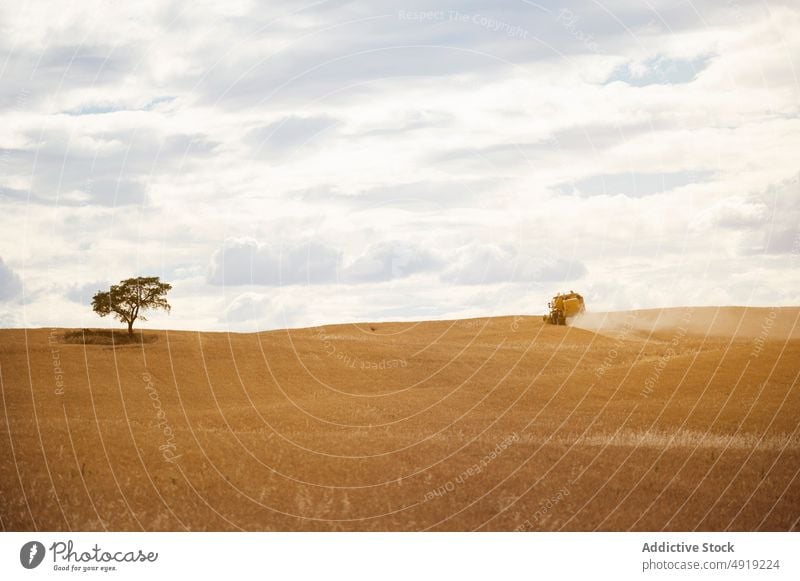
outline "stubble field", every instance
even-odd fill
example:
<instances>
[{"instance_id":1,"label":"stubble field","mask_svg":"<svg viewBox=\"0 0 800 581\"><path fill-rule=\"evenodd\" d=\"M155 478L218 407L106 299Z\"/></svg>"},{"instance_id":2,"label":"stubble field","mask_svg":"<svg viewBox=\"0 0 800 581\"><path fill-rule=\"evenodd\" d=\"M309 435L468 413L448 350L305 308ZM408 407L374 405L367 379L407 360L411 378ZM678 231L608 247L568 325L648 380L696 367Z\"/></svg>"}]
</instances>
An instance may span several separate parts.
<instances>
[{"instance_id":1,"label":"stubble field","mask_svg":"<svg viewBox=\"0 0 800 581\"><path fill-rule=\"evenodd\" d=\"M0 330L0 529L5 530L798 530L800 517L800 308L750 309L728 307L675 309L587 315L570 327L545 326L539 317L508 317L417 323L377 323L246 334L145 331L143 344L85 344L66 329Z\"/></svg>"}]
</instances>

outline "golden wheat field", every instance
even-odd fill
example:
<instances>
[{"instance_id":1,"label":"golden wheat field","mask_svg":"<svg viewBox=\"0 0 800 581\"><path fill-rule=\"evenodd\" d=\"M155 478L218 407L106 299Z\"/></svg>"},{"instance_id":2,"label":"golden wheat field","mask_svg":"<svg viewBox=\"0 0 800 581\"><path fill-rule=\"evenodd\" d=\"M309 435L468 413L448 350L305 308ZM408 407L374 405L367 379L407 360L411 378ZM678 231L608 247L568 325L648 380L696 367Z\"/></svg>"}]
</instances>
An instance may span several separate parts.
<instances>
[{"instance_id":1,"label":"golden wheat field","mask_svg":"<svg viewBox=\"0 0 800 581\"><path fill-rule=\"evenodd\" d=\"M59 329L0 330L0 526L4 530L414 530L578 530L788 530L800 528L800 309L681 308L586 315L568 327L544 325L539 317L502 317L438 322L353 324L247 334L145 330L143 343L110 345L110 336Z\"/></svg>"}]
</instances>

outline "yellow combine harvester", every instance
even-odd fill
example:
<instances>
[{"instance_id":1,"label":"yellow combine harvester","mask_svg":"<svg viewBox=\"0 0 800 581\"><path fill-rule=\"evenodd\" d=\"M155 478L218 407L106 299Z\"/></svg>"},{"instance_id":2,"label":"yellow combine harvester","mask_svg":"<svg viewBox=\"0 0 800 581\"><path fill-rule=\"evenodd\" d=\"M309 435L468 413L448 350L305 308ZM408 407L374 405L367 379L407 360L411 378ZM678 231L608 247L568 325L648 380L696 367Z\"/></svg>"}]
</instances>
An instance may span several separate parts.
<instances>
[{"instance_id":1,"label":"yellow combine harvester","mask_svg":"<svg viewBox=\"0 0 800 581\"><path fill-rule=\"evenodd\" d=\"M557 294L548 304L549 314L543 316L543 321L550 324L559 325L566 325L567 319L575 316L585 311L584 299L580 294L570 291L569 293Z\"/></svg>"}]
</instances>

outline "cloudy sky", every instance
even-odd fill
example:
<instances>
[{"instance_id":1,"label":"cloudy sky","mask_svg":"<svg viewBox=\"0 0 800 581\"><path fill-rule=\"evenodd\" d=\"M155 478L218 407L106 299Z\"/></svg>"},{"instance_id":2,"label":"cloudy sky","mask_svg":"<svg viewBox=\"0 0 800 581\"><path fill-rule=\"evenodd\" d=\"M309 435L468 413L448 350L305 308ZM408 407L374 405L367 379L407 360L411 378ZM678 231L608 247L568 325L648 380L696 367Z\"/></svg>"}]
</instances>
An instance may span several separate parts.
<instances>
[{"instance_id":1,"label":"cloudy sky","mask_svg":"<svg viewBox=\"0 0 800 581\"><path fill-rule=\"evenodd\" d=\"M1 3L0 9L0 326L96 326L114 323L96 318L88 306L92 293L130 275L156 275L173 284L171 315L154 315L147 327L242 331L340 322L448 318L542 312L548 297L558 290L582 290L592 311L680 305L800 305L800 8L796 1L681 1L375 0L300 0L107 3L85 1Z\"/></svg>"}]
</instances>

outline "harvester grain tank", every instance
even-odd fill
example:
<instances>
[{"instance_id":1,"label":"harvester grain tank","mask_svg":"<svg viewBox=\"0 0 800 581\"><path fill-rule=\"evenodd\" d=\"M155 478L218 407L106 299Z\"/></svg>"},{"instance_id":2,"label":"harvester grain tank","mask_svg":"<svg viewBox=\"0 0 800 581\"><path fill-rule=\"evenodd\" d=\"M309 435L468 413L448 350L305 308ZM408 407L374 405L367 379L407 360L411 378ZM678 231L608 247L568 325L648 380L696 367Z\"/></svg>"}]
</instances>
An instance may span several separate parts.
<instances>
[{"instance_id":1,"label":"harvester grain tank","mask_svg":"<svg viewBox=\"0 0 800 581\"><path fill-rule=\"evenodd\" d=\"M548 303L549 313L543 316L543 321L550 324L559 325L566 325L568 319L584 312L585 312L584 298L579 294L572 291L568 293L559 293Z\"/></svg>"}]
</instances>

